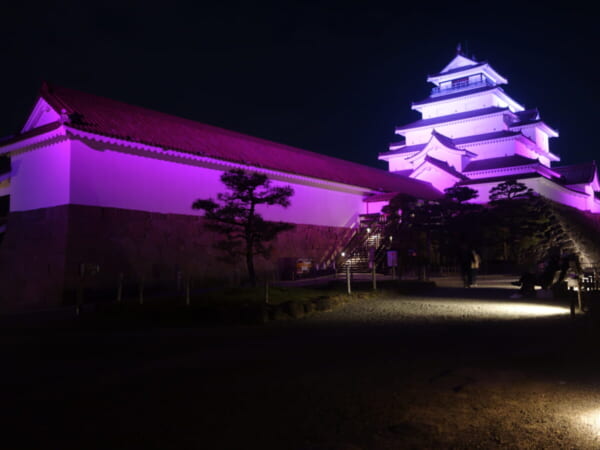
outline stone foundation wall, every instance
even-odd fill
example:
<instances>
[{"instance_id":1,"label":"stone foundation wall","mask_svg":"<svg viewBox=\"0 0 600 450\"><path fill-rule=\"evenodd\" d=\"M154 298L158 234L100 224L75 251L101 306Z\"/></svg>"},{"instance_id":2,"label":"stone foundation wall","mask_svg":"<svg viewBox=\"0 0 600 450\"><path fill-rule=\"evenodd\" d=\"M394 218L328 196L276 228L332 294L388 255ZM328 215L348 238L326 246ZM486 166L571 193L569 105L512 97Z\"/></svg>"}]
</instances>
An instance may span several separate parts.
<instances>
[{"instance_id":1,"label":"stone foundation wall","mask_svg":"<svg viewBox=\"0 0 600 450\"><path fill-rule=\"evenodd\" d=\"M67 250L67 236L68 224L67 207L57 207L12 214L8 216L6 232L0 248L0 311L16 309L39 309L56 302L62 296Z\"/></svg>"},{"instance_id":2,"label":"stone foundation wall","mask_svg":"<svg viewBox=\"0 0 600 450\"><path fill-rule=\"evenodd\" d=\"M245 259L241 258L234 265L219 260L222 253L213 246L222 236L206 229L202 217L154 213L111 208L69 205L31 211L10 213L4 241L0 247L0 310L45 308L73 302L78 289L82 286L88 291L115 292L121 273L126 286L138 285L142 279L145 286L152 287L175 283L178 279L191 278L196 286L209 283L238 284L246 277ZM351 236L351 230L346 228L303 225L297 225L295 229L281 234L273 244L274 250L270 259L255 258L257 275L277 279L291 276L295 258L310 258L321 267L331 255L338 253ZM90 273L95 266L99 267L99 273Z\"/></svg>"}]
</instances>

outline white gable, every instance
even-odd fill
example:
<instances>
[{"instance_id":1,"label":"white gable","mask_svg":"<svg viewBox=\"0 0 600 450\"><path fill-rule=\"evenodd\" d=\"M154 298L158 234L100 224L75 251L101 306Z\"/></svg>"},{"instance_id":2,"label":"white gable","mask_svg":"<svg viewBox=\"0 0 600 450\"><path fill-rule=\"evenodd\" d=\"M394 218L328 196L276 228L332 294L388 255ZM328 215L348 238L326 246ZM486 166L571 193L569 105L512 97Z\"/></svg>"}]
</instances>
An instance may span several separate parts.
<instances>
[{"instance_id":1,"label":"white gable","mask_svg":"<svg viewBox=\"0 0 600 450\"><path fill-rule=\"evenodd\" d=\"M473 155L468 151L449 147L439 140L435 134L433 134L427 145L419 152L405 159L412 164L412 167L417 167L425 160L426 156L430 156L438 160L447 162L452 167L460 172L464 169L469 160Z\"/></svg>"},{"instance_id":2,"label":"white gable","mask_svg":"<svg viewBox=\"0 0 600 450\"><path fill-rule=\"evenodd\" d=\"M431 183L435 188L442 192L447 188L454 186L458 182L462 180L455 175L427 161L425 161L408 177Z\"/></svg>"},{"instance_id":3,"label":"white gable","mask_svg":"<svg viewBox=\"0 0 600 450\"><path fill-rule=\"evenodd\" d=\"M23 133L50 123L55 122L60 120L60 114L51 107L44 99L40 97L37 102L25 125L21 131Z\"/></svg>"},{"instance_id":4,"label":"white gable","mask_svg":"<svg viewBox=\"0 0 600 450\"><path fill-rule=\"evenodd\" d=\"M460 54L459 54L440 72L443 73L448 72L448 71L462 67L478 64L477 61L472 60Z\"/></svg>"}]
</instances>

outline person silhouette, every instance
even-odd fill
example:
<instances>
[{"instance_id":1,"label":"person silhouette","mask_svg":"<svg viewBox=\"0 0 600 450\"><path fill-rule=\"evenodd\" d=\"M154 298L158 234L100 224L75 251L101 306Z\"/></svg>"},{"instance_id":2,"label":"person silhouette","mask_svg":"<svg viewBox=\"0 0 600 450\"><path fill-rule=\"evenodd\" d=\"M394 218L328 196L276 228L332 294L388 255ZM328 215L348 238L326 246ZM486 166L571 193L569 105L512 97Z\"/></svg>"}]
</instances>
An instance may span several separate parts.
<instances>
[{"instance_id":1,"label":"person silhouette","mask_svg":"<svg viewBox=\"0 0 600 450\"><path fill-rule=\"evenodd\" d=\"M470 256L469 274L468 281L468 287L476 286L477 281L477 277L481 262L481 258L475 249L471 249Z\"/></svg>"}]
</instances>

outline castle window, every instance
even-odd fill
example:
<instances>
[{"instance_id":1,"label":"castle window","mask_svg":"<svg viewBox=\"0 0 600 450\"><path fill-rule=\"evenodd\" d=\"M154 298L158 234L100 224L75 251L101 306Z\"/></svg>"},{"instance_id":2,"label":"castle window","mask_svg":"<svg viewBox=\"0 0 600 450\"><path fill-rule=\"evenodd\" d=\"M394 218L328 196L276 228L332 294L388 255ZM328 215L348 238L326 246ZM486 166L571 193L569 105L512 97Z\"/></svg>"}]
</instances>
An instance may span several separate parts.
<instances>
[{"instance_id":1,"label":"castle window","mask_svg":"<svg viewBox=\"0 0 600 450\"><path fill-rule=\"evenodd\" d=\"M458 88L466 86L469 84L469 77L464 77L458 79L452 80L452 88Z\"/></svg>"}]
</instances>

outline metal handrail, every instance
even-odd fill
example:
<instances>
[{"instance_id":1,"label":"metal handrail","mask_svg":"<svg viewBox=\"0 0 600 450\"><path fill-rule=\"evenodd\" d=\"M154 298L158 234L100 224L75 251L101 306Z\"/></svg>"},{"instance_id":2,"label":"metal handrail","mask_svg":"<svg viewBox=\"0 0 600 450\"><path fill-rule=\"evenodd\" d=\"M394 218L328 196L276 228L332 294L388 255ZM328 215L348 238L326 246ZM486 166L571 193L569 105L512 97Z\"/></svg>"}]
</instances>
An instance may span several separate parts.
<instances>
[{"instance_id":1,"label":"metal handrail","mask_svg":"<svg viewBox=\"0 0 600 450\"><path fill-rule=\"evenodd\" d=\"M475 88L480 87L490 86L494 86L495 84L489 80L487 79L482 81L470 82L468 81L456 83L448 87L441 88L438 86L433 87L431 91L431 97L433 97L461 91Z\"/></svg>"}]
</instances>

